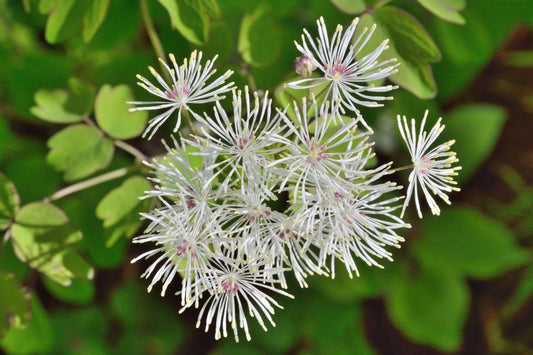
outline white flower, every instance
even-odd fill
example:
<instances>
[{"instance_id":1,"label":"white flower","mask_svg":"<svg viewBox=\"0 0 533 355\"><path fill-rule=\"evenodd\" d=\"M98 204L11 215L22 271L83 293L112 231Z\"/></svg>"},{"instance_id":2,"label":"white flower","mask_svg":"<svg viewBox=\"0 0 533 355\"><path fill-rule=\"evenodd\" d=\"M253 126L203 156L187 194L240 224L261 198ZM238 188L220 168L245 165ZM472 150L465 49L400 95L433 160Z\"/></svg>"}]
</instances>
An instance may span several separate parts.
<instances>
[{"instance_id":1,"label":"white flower","mask_svg":"<svg viewBox=\"0 0 533 355\"><path fill-rule=\"evenodd\" d=\"M237 261L229 257L223 257L211 261L214 272L211 276L212 280L210 283L216 286L209 291L210 295L205 301L198 316L197 327L201 326L201 322L205 315L205 332L209 330L210 325L215 321L215 338L228 337L227 325L229 324L234 334L235 341L239 342L238 328L244 329L247 340L251 340L246 314L256 319L262 328L267 331L263 317L267 319L271 325L276 326L271 316L274 312L274 307L284 308L265 292L270 291L292 298L293 296L275 287L278 282L274 281L270 278L271 273L281 273L284 269L271 270L265 269L264 264L253 259ZM180 313L197 301L193 299L190 303L181 309Z\"/></svg>"},{"instance_id":2,"label":"white flower","mask_svg":"<svg viewBox=\"0 0 533 355\"><path fill-rule=\"evenodd\" d=\"M283 147L275 146L283 137L283 129L280 123L281 119L279 114L271 116L271 100L266 91L261 102L258 94L254 92L252 101L246 86L244 95L240 91L233 91L233 117L229 117L224 108L217 102L214 108L214 114L213 118L206 114L203 118L197 117L204 124L207 129L202 129L203 137L199 136L193 140L187 141L190 145L201 149L199 154L205 157L215 155L220 158L207 169L218 171L213 174L216 175L224 171L225 177L222 187L231 187L231 182L240 181L242 186L245 180L253 179L267 164L273 155L281 151ZM242 96L244 96L244 104L242 100Z\"/></svg>"},{"instance_id":3,"label":"white flower","mask_svg":"<svg viewBox=\"0 0 533 355\"><path fill-rule=\"evenodd\" d=\"M348 173L345 169L349 162L360 159L358 154L370 146L367 142L369 132L361 132L357 130L358 117L340 125L340 127L335 126L334 121L337 117L325 111L320 114L315 99L312 103L315 114L314 119L311 123L307 113L309 108L304 97L302 110L294 102L294 107L297 118L296 125L284 113L282 116L289 132L294 135L293 141L288 141L289 147L282 157L270 164L280 177L280 189L286 189L292 192L292 201L300 199L306 200L307 193L315 189L320 191L326 187L342 191Z\"/></svg>"},{"instance_id":4,"label":"white flower","mask_svg":"<svg viewBox=\"0 0 533 355\"><path fill-rule=\"evenodd\" d=\"M150 180L154 183L155 187L152 191L147 192L146 197L164 197L174 202L174 209L188 210L190 215L194 217L197 221L203 223L203 221L212 219L212 209L216 199L216 194L213 189L212 178L212 172L204 168L205 160L197 166L192 166L189 155L192 148L187 149L183 143L180 148L178 143L174 140L175 148L171 148L164 142L163 142L167 150L167 154L150 162L144 163L151 168L154 175Z\"/></svg>"},{"instance_id":5,"label":"white flower","mask_svg":"<svg viewBox=\"0 0 533 355\"><path fill-rule=\"evenodd\" d=\"M418 136L416 132L415 119L411 119L411 128L409 128L406 117L403 115L403 124L400 116L397 117L399 130L403 139L406 143L413 162L413 169L409 177L409 184L407 194L402 211L402 217L414 191L414 198L419 218L423 218L422 217L418 193L418 187L420 187L429 206L434 215L440 215L440 209L432 195L438 195L445 203L450 204L450 202L446 192L459 191L453 178L461 168L460 166L451 167L453 164L459 161L456 157L456 153L450 151L450 147L455 143L454 139L432 148L431 147L445 127L441 123L441 117L428 134L423 130L428 113L426 109L422 122Z\"/></svg>"},{"instance_id":6,"label":"white flower","mask_svg":"<svg viewBox=\"0 0 533 355\"><path fill-rule=\"evenodd\" d=\"M234 83L224 83L233 73L230 69L223 75L216 78L208 84L208 80L217 72L213 65L217 57L207 61L203 67L201 63L202 52L193 51L189 60L185 59L182 65L178 66L173 54L168 55L173 67L168 66L163 59L159 58L172 80L170 86L154 68L149 67L150 71L157 81L161 88L158 87L141 75L136 76L141 81L137 84L161 100L156 101L133 101L128 103L141 106L129 109L130 111L149 110L165 110L164 112L151 119L148 126L143 134L143 137L150 133L148 140L153 136L159 127L178 109L178 113L174 133L178 130L181 124L181 117L182 109L190 112L196 116L195 112L191 110L190 105L206 103L220 100L225 97L219 95L231 90Z\"/></svg>"},{"instance_id":7,"label":"white flower","mask_svg":"<svg viewBox=\"0 0 533 355\"><path fill-rule=\"evenodd\" d=\"M148 278L154 274L148 289L149 293L156 283L161 280L163 284L161 295L164 296L167 288L178 272L182 274L182 306L197 296L202 294L205 290L211 287L209 275L212 271L209 266L209 260L214 256L213 247L216 243L211 233L212 227L207 224L198 223L187 211L180 209L176 210L173 205L161 198L163 205L142 216L151 221L150 225L145 229L145 234L133 239L133 243L155 243L155 248L142 254L131 261L133 263L141 259L146 259L159 254L158 258L151 264L142 276Z\"/></svg>"},{"instance_id":8,"label":"white flower","mask_svg":"<svg viewBox=\"0 0 533 355\"><path fill-rule=\"evenodd\" d=\"M385 197L401 187L391 182L373 184L376 176L380 178L389 173L388 169L389 163L370 171L374 173L366 179L352 182L350 194L340 191L326 191L321 195L315 194L306 205L302 205L298 218L300 222L300 229L312 236L308 242L319 249L319 267L324 267L328 258L330 259L329 268L333 279L335 275L335 258L344 263L351 278L353 270L358 275L355 259L359 258L367 264L382 267L374 258L380 259L384 258L392 261L391 253L386 250L385 246L393 246L399 248L399 243L405 240L397 234L395 230L401 228L407 228L411 227L393 213L401 207L397 202L403 198L402 196Z\"/></svg>"},{"instance_id":9,"label":"white flower","mask_svg":"<svg viewBox=\"0 0 533 355\"><path fill-rule=\"evenodd\" d=\"M376 96L372 93L381 93L390 91L398 87L390 85L377 86L368 83L383 79L396 72L395 58L379 62L378 58L387 47L387 40L383 41L377 48L361 58L358 57L374 32L375 24L368 32L366 27L357 38L353 39L359 19L355 18L344 34L342 26L338 26L330 41L323 18L322 17L317 21L319 36L315 41L305 29L302 37L302 44L295 42L297 49L302 53L302 57L307 61L311 60L312 64L306 64L310 68L318 68L323 74L319 77L309 77L289 83L288 87L298 89L306 89L315 87L323 84L327 84L322 109L327 100L331 101L333 110L337 111L339 105L353 112L358 112L357 105L372 107L382 106L375 101L389 100L393 98L386 96Z\"/></svg>"}]
</instances>

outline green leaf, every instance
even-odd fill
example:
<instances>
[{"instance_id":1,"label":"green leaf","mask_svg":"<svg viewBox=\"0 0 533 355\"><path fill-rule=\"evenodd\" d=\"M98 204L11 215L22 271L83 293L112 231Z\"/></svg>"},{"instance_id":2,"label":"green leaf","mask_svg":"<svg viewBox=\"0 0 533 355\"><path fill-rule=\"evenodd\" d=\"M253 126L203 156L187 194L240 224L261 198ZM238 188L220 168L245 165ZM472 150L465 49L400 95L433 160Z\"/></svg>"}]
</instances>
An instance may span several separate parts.
<instances>
[{"instance_id":1,"label":"green leaf","mask_svg":"<svg viewBox=\"0 0 533 355\"><path fill-rule=\"evenodd\" d=\"M253 13L245 15L242 20L239 34L238 45L238 50L245 62L257 67L267 66L275 61L280 56L282 45L282 32L273 19L267 4L263 2Z\"/></svg>"},{"instance_id":2,"label":"green leaf","mask_svg":"<svg viewBox=\"0 0 533 355\"><path fill-rule=\"evenodd\" d=\"M104 20L109 6L109 0L93 0L91 5L85 15L83 19L83 37L85 42L89 42L94 36Z\"/></svg>"},{"instance_id":3,"label":"green leaf","mask_svg":"<svg viewBox=\"0 0 533 355\"><path fill-rule=\"evenodd\" d=\"M440 217L433 217L424 218L423 223L424 237L415 247L415 251L419 260L425 265L444 270L450 274L458 274L481 279L495 277L526 262L530 256L528 252L519 248L516 243L513 235L504 225L497 221L489 218L473 208L465 206L454 206L443 211Z\"/></svg>"},{"instance_id":4,"label":"green leaf","mask_svg":"<svg viewBox=\"0 0 533 355\"><path fill-rule=\"evenodd\" d=\"M129 237L136 231L141 223L139 213L146 210L150 200L141 200L140 197L144 195L146 191L150 190L151 185L145 178L138 176L134 176L125 181L122 185L112 190L101 200L96 209L96 215L103 220L103 225L107 230L111 227L116 227L111 230L107 246L112 246L122 235Z\"/></svg>"},{"instance_id":5,"label":"green leaf","mask_svg":"<svg viewBox=\"0 0 533 355\"><path fill-rule=\"evenodd\" d=\"M29 324L31 317L31 296L27 289L21 284L13 274L0 270L0 340L4 337L8 331L12 326L18 328L24 328Z\"/></svg>"},{"instance_id":6,"label":"green leaf","mask_svg":"<svg viewBox=\"0 0 533 355\"><path fill-rule=\"evenodd\" d=\"M418 2L428 10L437 16L449 22L460 24L464 24L465 20L458 12L465 8L465 0L418 0Z\"/></svg>"},{"instance_id":7,"label":"green leaf","mask_svg":"<svg viewBox=\"0 0 533 355\"><path fill-rule=\"evenodd\" d=\"M67 127L50 138L47 144L51 149L47 156L47 162L57 170L64 171L64 178L68 181L76 180L87 176L107 166L111 160L114 152L114 146L110 139L105 138L99 130L95 128L80 124Z\"/></svg>"},{"instance_id":8,"label":"green leaf","mask_svg":"<svg viewBox=\"0 0 533 355\"><path fill-rule=\"evenodd\" d=\"M46 121L57 123L73 123L81 121L83 117L87 115L91 112L94 101L95 93L93 87L82 82L78 79L74 78L70 78L68 82L69 87L69 91L59 89L53 90L40 89L34 94L34 99L37 106L30 107L30 112L34 115Z\"/></svg>"},{"instance_id":9,"label":"green leaf","mask_svg":"<svg viewBox=\"0 0 533 355\"><path fill-rule=\"evenodd\" d=\"M44 354L49 353L53 345L53 332L51 328L47 314L36 295L32 293L31 300L31 321L27 327L22 329L11 327L8 333L0 342L0 347L9 354Z\"/></svg>"},{"instance_id":10,"label":"green leaf","mask_svg":"<svg viewBox=\"0 0 533 355\"><path fill-rule=\"evenodd\" d=\"M45 38L48 43L52 44L56 44L80 32L85 14L88 10L91 4L91 0L60 0L53 2L47 1L45 6L40 6L40 12L49 12L49 16L46 24L45 33Z\"/></svg>"},{"instance_id":11,"label":"green leaf","mask_svg":"<svg viewBox=\"0 0 533 355\"><path fill-rule=\"evenodd\" d=\"M467 181L483 163L488 157L495 146L503 129L503 125L506 119L506 113L504 109L498 106L486 104L473 104L459 107L451 111L443 118L446 128L443 133L443 137L457 140L452 148L457 154L462 169L456 179L459 183L463 183Z\"/></svg>"},{"instance_id":12,"label":"green leaf","mask_svg":"<svg viewBox=\"0 0 533 355\"><path fill-rule=\"evenodd\" d=\"M76 78L71 78L68 80L69 94L68 99L64 107L66 111L78 114L81 116L88 116L91 112L93 108L95 97L95 89L93 86L86 83Z\"/></svg>"},{"instance_id":13,"label":"green leaf","mask_svg":"<svg viewBox=\"0 0 533 355\"><path fill-rule=\"evenodd\" d=\"M209 30L209 22L210 14L214 14L218 8L215 1L175 0L158 0L166 9L170 17L172 25L175 28L189 41L195 44L203 44L207 41Z\"/></svg>"},{"instance_id":14,"label":"green leaf","mask_svg":"<svg viewBox=\"0 0 533 355\"><path fill-rule=\"evenodd\" d=\"M46 121L57 123L72 123L81 121L84 116L66 111L64 107L68 99L68 91L60 89L53 90L41 89L36 92L34 97L35 103L38 105L30 108L30 112L34 115Z\"/></svg>"},{"instance_id":15,"label":"green leaf","mask_svg":"<svg viewBox=\"0 0 533 355\"><path fill-rule=\"evenodd\" d=\"M415 342L430 345L448 352L456 350L461 343L463 325L467 315L469 304L469 297L468 288L463 279L453 274L448 273L444 270L435 271L424 269L412 279L397 279L386 298L386 304L390 318L397 328Z\"/></svg>"},{"instance_id":16,"label":"green leaf","mask_svg":"<svg viewBox=\"0 0 533 355\"><path fill-rule=\"evenodd\" d=\"M20 205L20 198L14 185L4 174L0 172L0 230L8 228L15 216L19 209Z\"/></svg>"},{"instance_id":17,"label":"green leaf","mask_svg":"<svg viewBox=\"0 0 533 355\"><path fill-rule=\"evenodd\" d=\"M39 202L35 202L22 207L16 218L15 224L12 225L10 230L15 253L20 260L27 263L60 284L69 285L73 277L93 278L94 270L73 250L73 244L82 239L82 234L69 223L68 219L60 209L50 204Z\"/></svg>"},{"instance_id":18,"label":"green leaf","mask_svg":"<svg viewBox=\"0 0 533 355\"><path fill-rule=\"evenodd\" d=\"M141 134L144 129L149 114L145 111L128 112L128 110L131 106L126 102L134 100L133 94L130 88L126 85L120 85L113 88L109 85L104 85L100 90L96 98L95 107L95 114L98 125L110 136L117 139L126 139L133 138Z\"/></svg>"},{"instance_id":19,"label":"green leaf","mask_svg":"<svg viewBox=\"0 0 533 355\"><path fill-rule=\"evenodd\" d=\"M331 0L331 1L337 8L345 13L350 14L359 14L365 11L367 6L366 5L365 0Z\"/></svg>"},{"instance_id":20,"label":"green leaf","mask_svg":"<svg viewBox=\"0 0 533 355\"><path fill-rule=\"evenodd\" d=\"M389 48L382 53L381 60L396 58L401 64L398 68L398 73L390 76L391 80L420 98L425 99L434 98L437 89L429 63L440 60L440 52L430 36L418 21L410 14L400 9L390 6L376 8L372 16L367 14L362 16L358 31L365 27L370 28L375 21L377 28L365 47L365 51L362 55L375 48L385 40L389 39Z\"/></svg>"},{"instance_id":21,"label":"green leaf","mask_svg":"<svg viewBox=\"0 0 533 355\"><path fill-rule=\"evenodd\" d=\"M42 281L47 290L56 298L62 301L77 305L88 305L93 300L95 292L94 280L73 279L71 284L68 286L61 285L45 277Z\"/></svg>"},{"instance_id":22,"label":"green leaf","mask_svg":"<svg viewBox=\"0 0 533 355\"><path fill-rule=\"evenodd\" d=\"M138 176L134 176L125 181L123 184L109 192L101 201L97 206L96 213L99 218L103 220L103 224L106 228L114 225L140 205L141 201L139 197L143 196L146 191L150 189L150 185L145 178Z\"/></svg>"}]
</instances>

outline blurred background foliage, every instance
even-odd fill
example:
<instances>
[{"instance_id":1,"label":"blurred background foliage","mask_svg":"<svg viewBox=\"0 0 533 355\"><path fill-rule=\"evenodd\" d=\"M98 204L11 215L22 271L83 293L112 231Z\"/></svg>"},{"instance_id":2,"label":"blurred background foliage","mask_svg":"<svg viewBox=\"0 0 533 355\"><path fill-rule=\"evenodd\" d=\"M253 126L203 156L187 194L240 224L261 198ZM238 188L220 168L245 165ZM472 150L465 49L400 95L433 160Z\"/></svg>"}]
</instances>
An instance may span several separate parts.
<instances>
[{"instance_id":1,"label":"blurred background foliage","mask_svg":"<svg viewBox=\"0 0 533 355\"><path fill-rule=\"evenodd\" d=\"M533 353L533 214L533 30L533 2L526 0L163 0L0 0L0 229L6 231L0 249L0 347L9 354L56 353L97 354L118 353L305 354L440 353ZM277 326L265 333L255 324L252 342L235 344L232 339L215 342L213 336L195 328L193 311L178 316L178 300L169 293L164 297L146 293L144 280L138 280L145 265L132 265L128 262L144 249L128 241L142 226L137 214L148 209L150 203L136 198L149 188L140 160L163 152L158 138L148 142L139 138L148 118L144 112L130 114L124 101L148 98L136 84L135 74L146 75L148 64L157 67L157 38L161 49L184 59L194 48L203 51L206 58L219 54L218 70L233 69L236 85L273 92L278 106L287 104L281 83L295 76L291 63L298 54L293 45L305 27L313 33L316 19L322 15L330 29L360 15L362 25L378 24L372 43L390 38L390 48L384 56L397 57L402 64L391 80L401 87L382 109L363 110L364 119L374 127L379 160L406 161L395 132L395 116L399 114L420 119L427 107L433 120L443 116L445 139L457 139L455 147L463 167L458 179L463 190L451 197L454 203L437 217L409 220L413 225L403 247L383 270L361 266L361 277L353 280L341 272L335 280L311 277L309 290L290 285L297 300L283 302L285 309L276 313ZM69 194L88 181L96 186ZM158 136L167 137L172 127L170 123Z\"/></svg>"}]
</instances>

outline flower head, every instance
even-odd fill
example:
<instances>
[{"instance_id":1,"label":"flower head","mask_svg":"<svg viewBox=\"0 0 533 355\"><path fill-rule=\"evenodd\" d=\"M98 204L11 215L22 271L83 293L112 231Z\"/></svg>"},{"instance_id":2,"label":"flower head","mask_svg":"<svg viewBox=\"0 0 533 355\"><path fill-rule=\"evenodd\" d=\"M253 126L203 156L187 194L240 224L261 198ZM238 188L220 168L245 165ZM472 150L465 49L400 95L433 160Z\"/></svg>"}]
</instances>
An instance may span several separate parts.
<instances>
[{"instance_id":1,"label":"flower head","mask_svg":"<svg viewBox=\"0 0 533 355\"><path fill-rule=\"evenodd\" d=\"M343 34L343 27L339 25L330 40L323 18L322 17L317 21L319 37L314 40L305 29L302 38L302 44L295 42L297 48L302 54L300 62L304 59L312 62L303 68L310 68L315 67L323 73L320 77L311 77L302 75L303 79L289 83L288 87L298 89L312 88L323 84L327 85L323 106L327 100L331 101L331 107L335 112L340 106L354 112L358 112L357 105L372 107L382 106L375 101L389 100L391 97L376 95L372 93L381 93L391 91L397 87L391 85L377 86L368 83L378 80L383 79L396 72L395 58L379 62L378 58L388 46L386 40L370 53L360 57L361 52L373 34L375 25L369 31L365 28L357 38L353 39L359 18L355 18Z\"/></svg>"},{"instance_id":2,"label":"flower head","mask_svg":"<svg viewBox=\"0 0 533 355\"><path fill-rule=\"evenodd\" d=\"M195 112L191 110L190 105L218 101L225 97L220 95L231 90L234 83L224 82L233 74L231 70L209 82L210 78L217 72L212 68L217 57L207 61L203 67L201 63L202 52L193 51L189 59L185 59L183 64L179 67L173 54L169 55L172 67L168 65L164 60L159 58L171 79L170 86L166 81L154 68L149 67L151 73L155 78L160 87L156 86L152 82L140 75L136 77L141 81L137 84L160 99L156 101L133 101L128 103L141 106L131 108L130 111L149 110L163 110L165 111L151 119L148 126L142 136L149 134L149 140L160 126L177 110L178 114L174 132L180 127L182 110L190 111L195 116Z\"/></svg>"},{"instance_id":3,"label":"flower head","mask_svg":"<svg viewBox=\"0 0 533 355\"><path fill-rule=\"evenodd\" d=\"M441 122L440 117L429 133L423 130L428 113L427 109L423 118L418 136L417 135L414 118L411 121L411 128L409 128L406 117L397 117L399 130L403 139L406 143L413 162L413 169L409 177L409 184L402 211L402 217L414 191L414 198L419 218L423 218L422 217L418 193L418 187L420 187L429 206L433 215L440 215L440 210L432 194L441 198L445 203L450 204L450 202L446 192L459 191L453 178L462 167L456 166L452 167L453 164L459 161L456 157L456 153L450 151L450 147L455 143L454 139L432 148L431 147L445 127Z\"/></svg>"},{"instance_id":4,"label":"flower head","mask_svg":"<svg viewBox=\"0 0 533 355\"><path fill-rule=\"evenodd\" d=\"M284 269L266 270L264 264L253 259L238 261L224 257L219 259L215 258L211 260L214 272L211 276L214 287L209 290L209 295L202 307L198 316L197 327L201 325L202 319L205 315L205 330L208 331L211 324L215 320L215 339L228 336L227 327L228 323L233 331L235 340L239 342L238 328L244 329L248 341L251 339L246 314L256 319L263 329L267 330L263 318L264 316L273 327L275 324L271 316L275 312L273 306L283 308L276 300L265 292L271 291L292 298L293 296L275 287L277 283L270 278L271 273L279 273ZM193 300L188 304L179 311L183 311L197 300Z\"/></svg>"}]
</instances>

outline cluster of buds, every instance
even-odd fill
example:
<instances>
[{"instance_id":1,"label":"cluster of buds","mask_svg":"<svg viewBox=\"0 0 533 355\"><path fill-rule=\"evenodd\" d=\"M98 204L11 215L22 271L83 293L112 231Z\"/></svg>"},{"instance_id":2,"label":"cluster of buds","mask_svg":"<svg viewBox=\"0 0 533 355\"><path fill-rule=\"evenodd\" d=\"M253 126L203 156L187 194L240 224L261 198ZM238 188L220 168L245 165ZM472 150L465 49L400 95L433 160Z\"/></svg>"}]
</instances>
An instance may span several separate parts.
<instances>
[{"instance_id":1,"label":"cluster of buds","mask_svg":"<svg viewBox=\"0 0 533 355\"><path fill-rule=\"evenodd\" d=\"M293 297L288 291L288 276L292 275L301 287L307 287L306 279L312 275L335 277L335 264L343 264L349 275L358 274L357 261L380 268L382 259L393 261L389 247L399 248L404 239L398 233L411 226L403 220L403 214L413 195L420 218L422 216L418 190L422 190L433 214L440 213L433 195L449 203L447 193L456 189L453 177L461 167L451 166L458 160L449 149L453 142L431 147L444 127L439 121L428 134L424 130L425 116L417 136L414 119L411 127L398 117L400 132L407 145L413 162L406 199L399 191L404 188L389 180L388 176L399 169L391 169L392 163L371 165L375 155L370 137L374 133L357 110L359 106L375 107L392 98L381 94L397 88L392 85L375 86L368 83L384 79L398 70L396 60L379 61L380 54L388 48L386 41L364 56L359 55L375 29L364 30L356 37L357 19L344 31L339 25L330 39L322 17L317 21L319 36L315 41L305 29L301 44L295 43L300 55L292 65L302 78L287 84L289 88L307 90L309 96L289 107L274 109L268 93L250 92L247 87L241 90L226 82L231 72L215 78L214 59L201 66L201 54L194 53L180 67L170 55L172 66L164 65L173 82L169 84L152 68L152 73L162 89L139 75L140 85L161 100L153 102L132 102L137 106L131 110L165 110L152 120L145 133L151 136L177 110L176 130L181 126L181 111L192 115L201 130L168 146L167 154L146 163L152 170L153 189L145 195L158 201L157 207L142 216L150 222L143 235L134 238L134 243L149 243L156 246L134 259L156 258L143 275L151 280L148 290L161 281L163 296L173 280L180 278L181 312L190 307L199 308L198 327L204 322L206 331L214 324L216 339L232 334L238 342L240 329L250 341L247 315L253 316L266 331L266 322L275 325L272 318L275 308L281 308L275 296ZM192 110L195 103L215 102L212 113L197 114ZM229 92L234 112L228 113L220 103ZM324 88L315 98L312 89L319 86Z\"/></svg>"}]
</instances>

